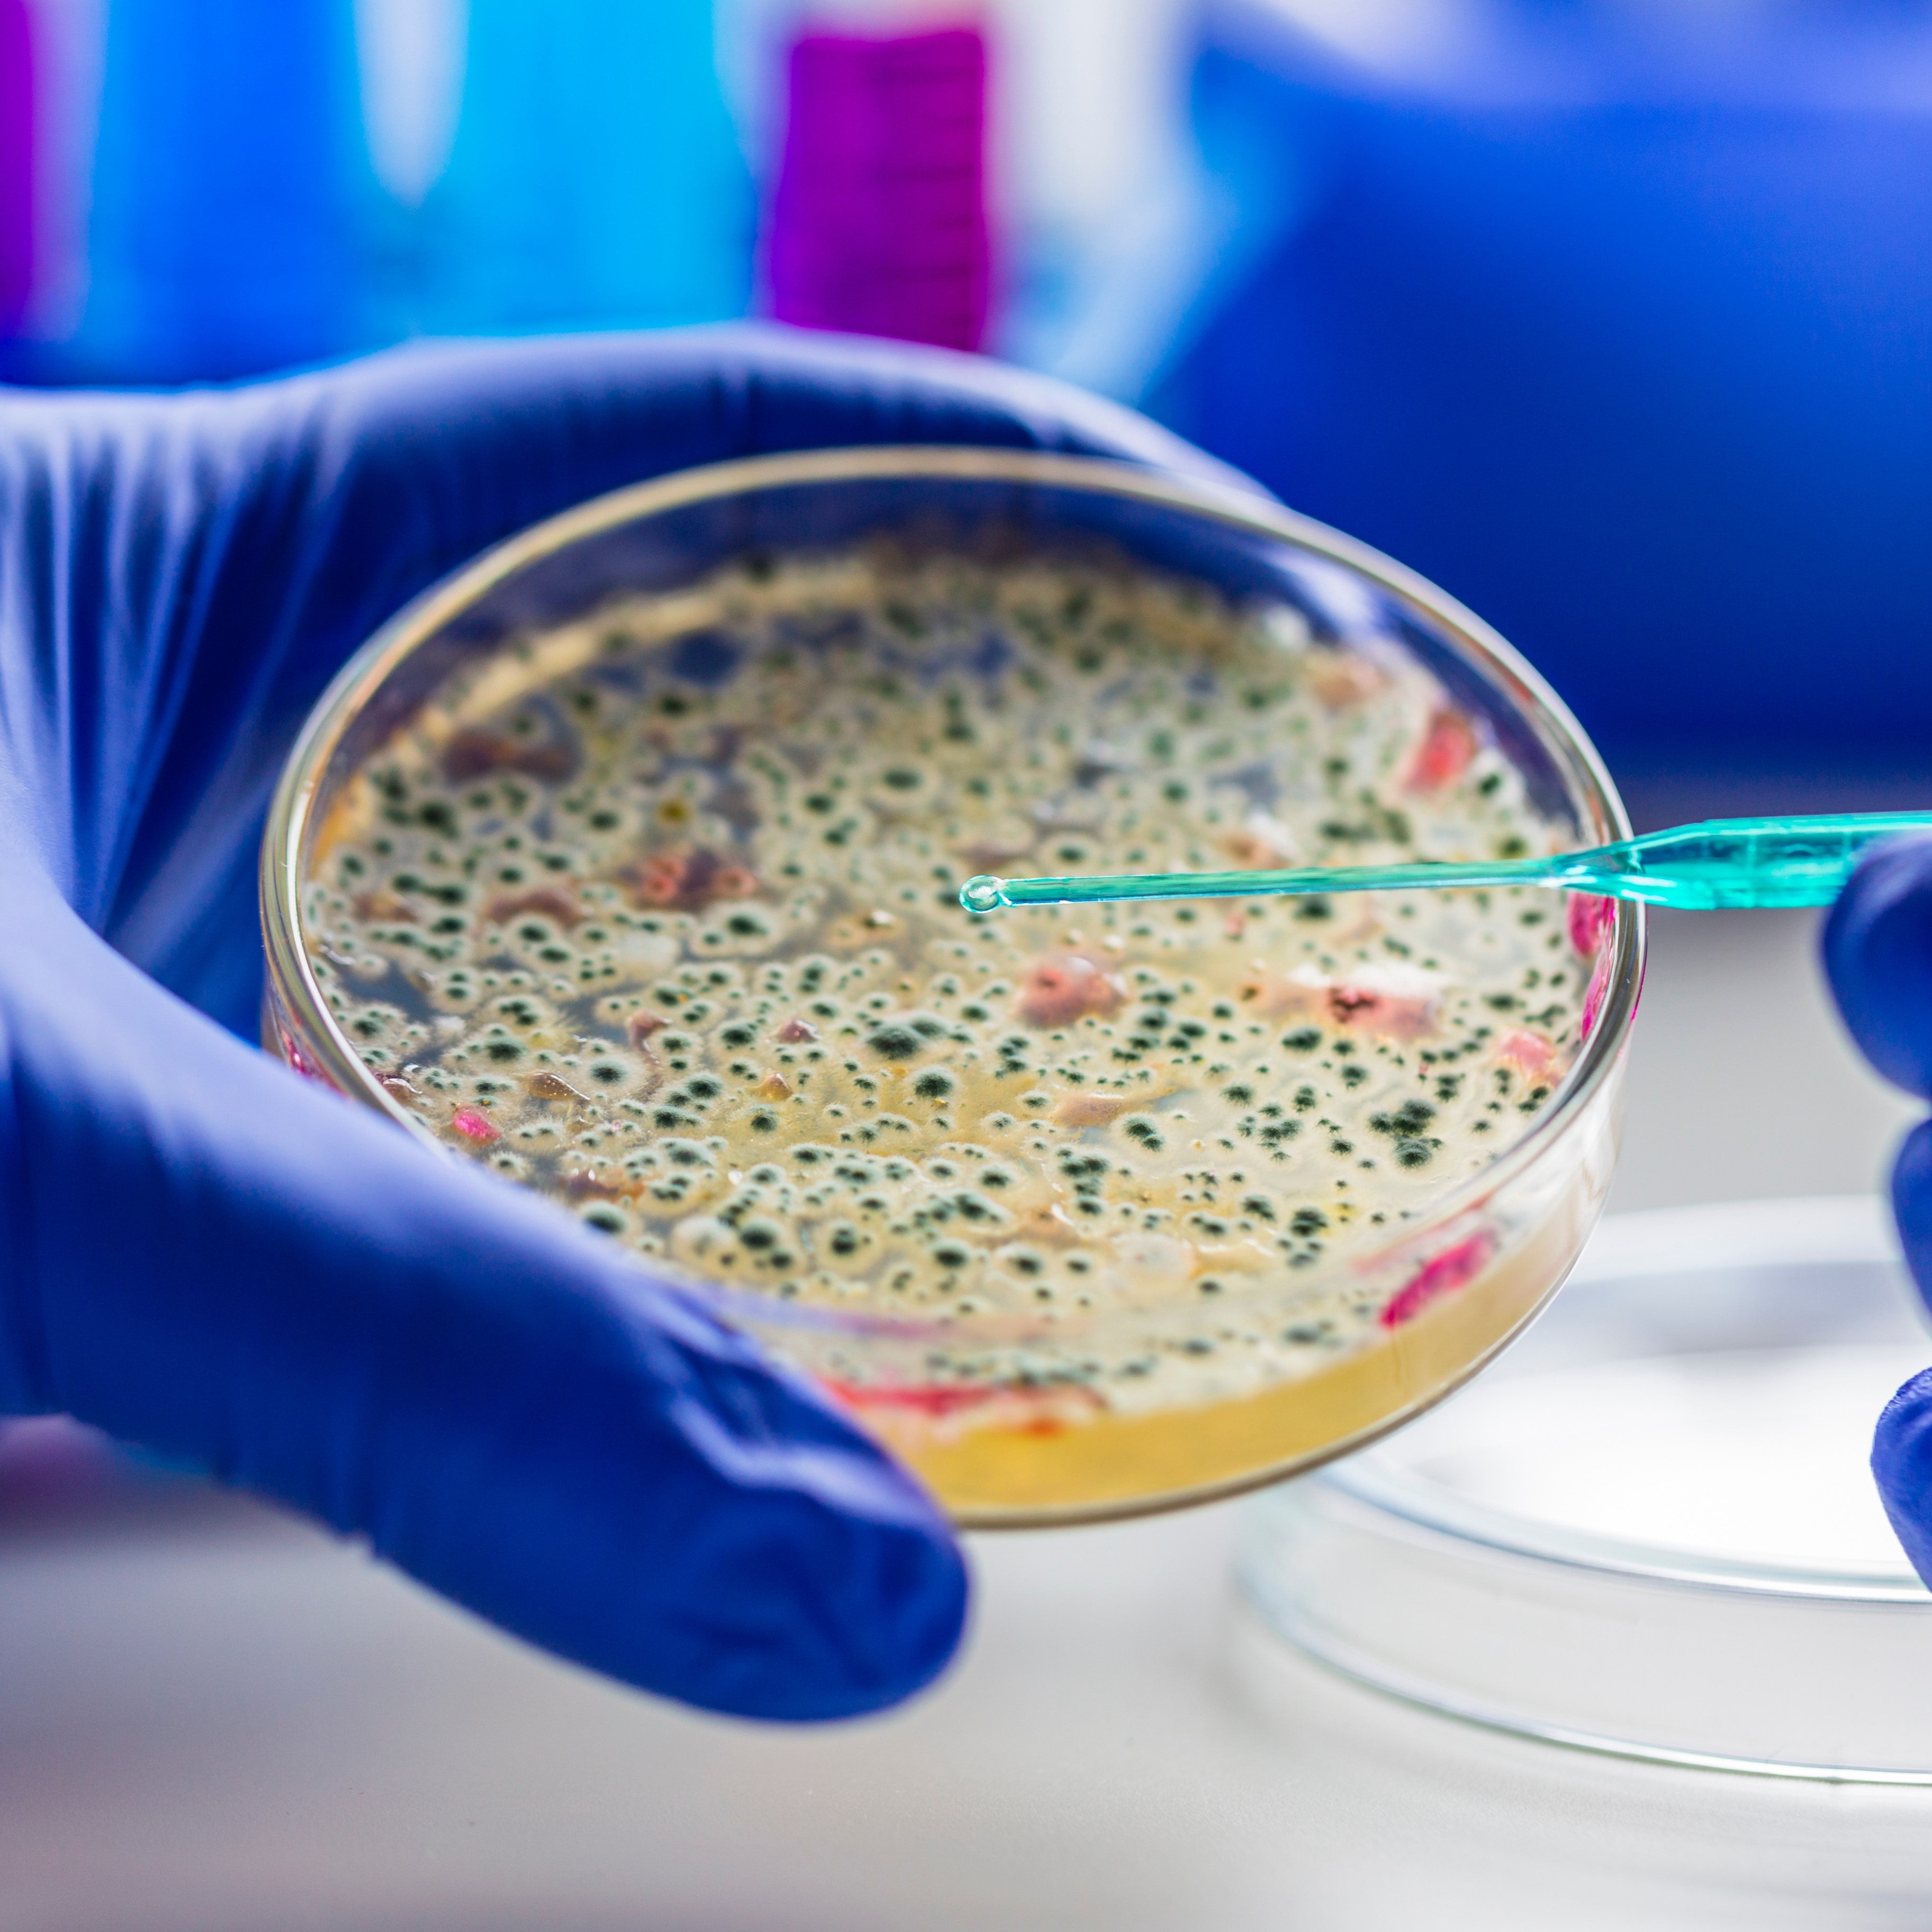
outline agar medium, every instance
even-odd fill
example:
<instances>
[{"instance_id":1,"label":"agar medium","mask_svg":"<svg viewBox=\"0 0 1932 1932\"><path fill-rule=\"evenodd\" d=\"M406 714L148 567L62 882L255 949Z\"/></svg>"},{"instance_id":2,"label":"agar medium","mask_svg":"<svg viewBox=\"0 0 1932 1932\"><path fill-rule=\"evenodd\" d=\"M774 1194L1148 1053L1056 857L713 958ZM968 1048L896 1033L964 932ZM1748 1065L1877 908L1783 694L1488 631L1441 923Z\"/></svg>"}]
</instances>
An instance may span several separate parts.
<instances>
[{"instance_id":1,"label":"agar medium","mask_svg":"<svg viewBox=\"0 0 1932 1932\"><path fill-rule=\"evenodd\" d=\"M474 1160L691 1292L812 1376L971 1524L1073 1520L1202 1499L1317 1462L1426 1408L1498 1349L1562 1279L1606 1190L1642 938L1635 908L1576 922L1528 894L1432 898L1325 918L1282 901L1205 920L1190 905L963 918L951 882L967 865L1038 854L1114 869L1466 837L1551 856L1628 831L1594 754L1514 654L1447 600L1372 554L1268 505L1106 464L997 451L879 449L763 459L676 476L583 506L490 554L375 638L322 701L286 773L264 853L272 1047L453 1158Z\"/></svg>"}]
</instances>

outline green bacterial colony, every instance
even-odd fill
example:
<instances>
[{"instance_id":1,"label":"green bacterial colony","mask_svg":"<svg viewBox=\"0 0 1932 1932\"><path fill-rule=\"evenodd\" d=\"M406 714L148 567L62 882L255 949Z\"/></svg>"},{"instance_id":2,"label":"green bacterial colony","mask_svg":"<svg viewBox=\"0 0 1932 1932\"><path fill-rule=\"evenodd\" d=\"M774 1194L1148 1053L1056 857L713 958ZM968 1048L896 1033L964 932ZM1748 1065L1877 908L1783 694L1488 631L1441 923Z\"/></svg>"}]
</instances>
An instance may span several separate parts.
<instances>
[{"instance_id":1,"label":"green bacterial colony","mask_svg":"<svg viewBox=\"0 0 1932 1932\"><path fill-rule=\"evenodd\" d=\"M1052 1371L1132 1402L1133 1385L1204 1370L1228 1390L1331 1362L1376 1334L1378 1305L1320 1262L1379 1243L1515 1139L1574 1057L1588 963L1571 950L1561 902L1529 892L1412 894L1012 910L974 918L956 898L964 878L1453 859L1556 850L1514 770L1411 660L1313 640L1295 613L1238 612L1199 586L1144 574L1042 560L996 567L880 550L746 565L675 597L636 600L522 641L463 675L355 776L324 830L304 917L314 970L355 1051L410 1114L452 1144L680 1270L779 1298L892 1316L992 1318L959 1323L962 1350L934 1374L1005 1373L1078 1323L1139 1312ZM973 1355L975 1327L1036 1339Z\"/></svg>"}]
</instances>

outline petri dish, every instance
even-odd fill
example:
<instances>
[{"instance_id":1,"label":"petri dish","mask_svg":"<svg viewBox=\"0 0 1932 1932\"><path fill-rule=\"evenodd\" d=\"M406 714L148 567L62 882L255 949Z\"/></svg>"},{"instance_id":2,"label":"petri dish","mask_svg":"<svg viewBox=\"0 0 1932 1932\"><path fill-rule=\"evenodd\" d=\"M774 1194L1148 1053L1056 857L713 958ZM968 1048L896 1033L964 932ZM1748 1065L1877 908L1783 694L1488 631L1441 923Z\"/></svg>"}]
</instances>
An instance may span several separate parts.
<instances>
[{"instance_id":1,"label":"petri dish","mask_svg":"<svg viewBox=\"0 0 1932 1932\"><path fill-rule=\"evenodd\" d=\"M1642 959L1640 910L1535 895L1404 894L1347 906L1042 909L976 922L956 907L957 884L990 866L1156 870L1183 859L1560 849L1624 836L1628 824L1598 759L1558 700L1481 622L1400 566L1268 501L1107 463L991 449L869 448L727 463L619 491L533 528L458 572L371 638L323 697L290 758L264 841L265 1040L292 1065L445 1149L526 1180L817 1377L972 1526L1075 1521L1205 1498L1312 1465L1420 1413L1499 1350L1563 1280L1602 1205Z\"/></svg>"},{"instance_id":2,"label":"petri dish","mask_svg":"<svg viewBox=\"0 0 1932 1932\"><path fill-rule=\"evenodd\" d=\"M1932 1354L1925 1324L1881 1202L1830 1198L1736 1204L1617 1216L1606 1223L1562 1298L1496 1371L1400 1436L1257 1502L1248 1520L1240 1568L1246 1594L1275 1635L1337 1676L1426 1713L1588 1757L1804 1784L1932 1786L1932 1600L1892 1534L1866 1465L1874 1425L1886 1400Z\"/></svg>"}]
</instances>

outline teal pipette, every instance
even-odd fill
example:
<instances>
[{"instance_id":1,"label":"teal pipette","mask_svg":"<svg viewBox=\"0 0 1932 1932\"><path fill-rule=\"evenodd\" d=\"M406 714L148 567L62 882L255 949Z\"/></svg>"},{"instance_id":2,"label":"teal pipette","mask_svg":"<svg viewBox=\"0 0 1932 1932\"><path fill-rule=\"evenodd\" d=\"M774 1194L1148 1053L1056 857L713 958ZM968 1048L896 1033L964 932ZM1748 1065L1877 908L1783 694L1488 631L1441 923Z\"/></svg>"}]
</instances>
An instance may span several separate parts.
<instances>
[{"instance_id":1,"label":"teal pipette","mask_svg":"<svg viewBox=\"0 0 1932 1932\"><path fill-rule=\"evenodd\" d=\"M974 914L1036 904L1465 887L1545 886L1682 909L1790 908L1831 904L1866 848L1886 838L1914 832L1932 833L1932 812L1893 812L1710 820L1555 856L1485 862L1415 862L1390 866L1010 880L980 875L961 887L960 904Z\"/></svg>"}]
</instances>

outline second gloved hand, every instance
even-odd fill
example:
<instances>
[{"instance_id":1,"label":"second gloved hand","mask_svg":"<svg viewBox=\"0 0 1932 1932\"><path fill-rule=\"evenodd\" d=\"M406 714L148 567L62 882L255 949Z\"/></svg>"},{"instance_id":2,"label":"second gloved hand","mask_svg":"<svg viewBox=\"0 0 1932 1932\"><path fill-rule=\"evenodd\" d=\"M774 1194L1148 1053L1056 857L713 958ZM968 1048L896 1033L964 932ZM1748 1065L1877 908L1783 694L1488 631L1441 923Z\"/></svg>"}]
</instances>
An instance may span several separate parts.
<instances>
[{"instance_id":1,"label":"second gloved hand","mask_svg":"<svg viewBox=\"0 0 1932 1932\"><path fill-rule=\"evenodd\" d=\"M1922 1098L1932 1100L1932 839L1906 839L1881 847L1864 860L1833 908L1824 931L1823 951L1828 976L1845 1022L1869 1060L1883 1076ZM1902 1386L1878 1420L1871 1463L1887 1513L1915 1569L1932 1585L1932 1368ZM1893 1203L1904 1250L1922 1294L1932 1300L1932 1120L1912 1131L1900 1149L1892 1175Z\"/></svg>"}]
</instances>

